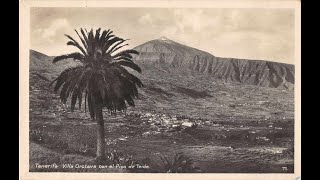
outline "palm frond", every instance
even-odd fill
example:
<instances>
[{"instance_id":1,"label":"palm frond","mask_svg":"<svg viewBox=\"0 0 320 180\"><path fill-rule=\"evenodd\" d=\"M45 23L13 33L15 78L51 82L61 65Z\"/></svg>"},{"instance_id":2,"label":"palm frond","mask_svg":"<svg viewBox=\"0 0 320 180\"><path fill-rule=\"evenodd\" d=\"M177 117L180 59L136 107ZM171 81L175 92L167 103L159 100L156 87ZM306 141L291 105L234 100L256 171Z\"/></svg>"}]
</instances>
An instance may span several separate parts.
<instances>
[{"instance_id":1,"label":"palm frond","mask_svg":"<svg viewBox=\"0 0 320 180\"><path fill-rule=\"evenodd\" d=\"M108 40L112 37L114 37L114 35L112 35L113 31L109 29L108 29L107 33L104 39L102 40L107 41Z\"/></svg>"},{"instance_id":2,"label":"palm frond","mask_svg":"<svg viewBox=\"0 0 320 180\"><path fill-rule=\"evenodd\" d=\"M80 68L82 68L82 66L78 66L74 67L70 67L62 72L56 79L49 84L50 87L55 81L56 83L56 84L54 88L54 91L57 92L57 91L65 82L68 78L69 77L71 76L73 72Z\"/></svg>"},{"instance_id":3,"label":"palm frond","mask_svg":"<svg viewBox=\"0 0 320 180\"><path fill-rule=\"evenodd\" d=\"M66 104L67 98L68 98L70 93L74 90L74 86L75 87L77 82L77 78L79 78L83 72L83 68L79 68L75 70L70 75L70 76L66 78L65 83L64 83L60 92L60 98L64 104L65 102Z\"/></svg>"},{"instance_id":4,"label":"palm frond","mask_svg":"<svg viewBox=\"0 0 320 180\"><path fill-rule=\"evenodd\" d=\"M77 98L78 98L79 94L79 90L77 89L76 89L72 92L71 99L71 111L74 111L75 106Z\"/></svg>"},{"instance_id":5,"label":"palm frond","mask_svg":"<svg viewBox=\"0 0 320 180\"><path fill-rule=\"evenodd\" d=\"M137 71L137 72L141 73L142 72L140 67L136 64L134 62L119 60L120 61L115 61L110 63L110 66L125 66Z\"/></svg>"},{"instance_id":6,"label":"palm frond","mask_svg":"<svg viewBox=\"0 0 320 180\"><path fill-rule=\"evenodd\" d=\"M104 51L102 52L107 52L110 47L114 44L120 41L120 42L124 40L123 39L118 37L113 37L113 38L108 40L104 46L102 50Z\"/></svg>"},{"instance_id":7,"label":"palm frond","mask_svg":"<svg viewBox=\"0 0 320 180\"><path fill-rule=\"evenodd\" d=\"M125 39L122 39L120 40L115 43L114 43L112 47L110 45L110 48L106 53L112 54L110 53L114 52L114 49L118 47L120 45L126 41Z\"/></svg>"},{"instance_id":8,"label":"palm frond","mask_svg":"<svg viewBox=\"0 0 320 180\"><path fill-rule=\"evenodd\" d=\"M70 71L71 71L72 67L70 69L70 67L66 69L62 72L62 73L49 84L49 87L55 82L62 78L63 77Z\"/></svg>"},{"instance_id":9,"label":"palm frond","mask_svg":"<svg viewBox=\"0 0 320 180\"><path fill-rule=\"evenodd\" d=\"M71 108L72 112L74 110L77 99L79 99L79 109L81 109L82 96L83 92L87 86L88 82L90 79L92 74L92 70L89 68L85 68L87 69L82 70L81 74L77 78L79 79L74 79L74 81L70 84L69 88L66 93L66 96L69 96L69 94L72 94L71 101Z\"/></svg>"},{"instance_id":10,"label":"palm frond","mask_svg":"<svg viewBox=\"0 0 320 180\"><path fill-rule=\"evenodd\" d=\"M99 41L101 28L100 28L96 30L95 37L95 42L98 42Z\"/></svg>"},{"instance_id":11,"label":"palm frond","mask_svg":"<svg viewBox=\"0 0 320 180\"><path fill-rule=\"evenodd\" d=\"M66 34L64 35L69 38L71 41L68 42L67 45L71 45L77 47L83 54L84 55L88 54L86 52L80 44L74 39L70 36Z\"/></svg>"},{"instance_id":12,"label":"palm frond","mask_svg":"<svg viewBox=\"0 0 320 180\"><path fill-rule=\"evenodd\" d=\"M87 106L87 102L88 92L89 91L85 90L85 95L84 100L85 98L85 104L84 102L85 106L85 114L86 112Z\"/></svg>"},{"instance_id":13,"label":"palm frond","mask_svg":"<svg viewBox=\"0 0 320 180\"><path fill-rule=\"evenodd\" d=\"M95 116L94 111L92 106L93 106L92 102L93 104L92 99L92 94L90 93L88 93L88 99L87 97L88 103L88 108L90 115L90 117L94 120L95 120Z\"/></svg>"},{"instance_id":14,"label":"palm frond","mask_svg":"<svg viewBox=\"0 0 320 180\"><path fill-rule=\"evenodd\" d=\"M82 38L76 29L75 30L76 33L80 39L82 43L85 48L86 50L87 48L87 44L83 36ZM81 30L82 30L82 29L81 28Z\"/></svg>"},{"instance_id":15,"label":"palm frond","mask_svg":"<svg viewBox=\"0 0 320 180\"><path fill-rule=\"evenodd\" d=\"M130 45L128 44L124 44L124 45L116 47L117 48L112 49L110 53L114 53L115 52L123 47Z\"/></svg>"},{"instance_id":16,"label":"palm frond","mask_svg":"<svg viewBox=\"0 0 320 180\"><path fill-rule=\"evenodd\" d=\"M105 39L107 35L110 31L110 29L106 30L104 30L101 35L99 41L98 39L99 46L103 47L105 45L102 43L105 43Z\"/></svg>"},{"instance_id":17,"label":"palm frond","mask_svg":"<svg viewBox=\"0 0 320 180\"><path fill-rule=\"evenodd\" d=\"M126 77L126 78L134 83L139 87L143 87L144 86L140 79L135 76L127 71L125 68L121 67L118 68L118 69L122 75Z\"/></svg>"},{"instance_id":18,"label":"palm frond","mask_svg":"<svg viewBox=\"0 0 320 180\"><path fill-rule=\"evenodd\" d=\"M101 37L99 43L103 50L104 48L107 44L109 40L112 40L110 39L115 37L116 36L111 33L114 31L108 30L106 35L103 37Z\"/></svg>"},{"instance_id":19,"label":"palm frond","mask_svg":"<svg viewBox=\"0 0 320 180\"><path fill-rule=\"evenodd\" d=\"M96 116L95 107L100 106L107 108L112 113L124 110L129 106L135 106L134 99L138 97L138 87L142 87L143 85L140 79L129 72L126 68L130 68L141 73L141 68L136 64L132 60L134 54L138 55L139 52L131 49L118 52L118 50L129 44L124 43L126 40L111 34L114 32L109 29L101 31L101 28L94 30L87 31L87 29L80 28L80 31L74 30L81 41L80 44L70 36L66 35L70 40L66 43L76 47L81 51L55 57L52 63L55 63L65 59L71 59L78 60L82 62L81 66L69 68L63 71L54 81L50 83L50 87L55 82L54 90L56 93L59 89L60 98L63 103L66 103L69 99L71 102L71 110L73 111L78 103L80 110L81 108L83 99L84 97L84 108L86 113L88 107L91 119L95 120ZM96 53L98 50L102 50L102 58L106 61L96 61Z\"/></svg>"},{"instance_id":20,"label":"palm frond","mask_svg":"<svg viewBox=\"0 0 320 180\"><path fill-rule=\"evenodd\" d=\"M75 52L74 53L68 54L57 56L54 58L52 62L55 63L62 60L71 59L75 60L84 61L84 57L81 53Z\"/></svg>"},{"instance_id":21,"label":"palm frond","mask_svg":"<svg viewBox=\"0 0 320 180\"><path fill-rule=\"evenodd\" d=\"M88 42L89 44L88 40L87 35L81 27L80 31L83 37L86 44L86 48L88 48Z\"/></svg>"},{"instance_id":22,"label":"palm frond","mask_svg":"<svg viewBox=\"0 0 320 180\"><path fill-rule=\"evenodd\" d=\"M93 55L94 54L93 50L94 52L95 45L93 31L93 30L92 28L88 34L87 32L88 44L88 48L87 50L89 55Z\"/></svg>"},{"instance_id":23,"label":"palm frond","mask_svg":"<svg viewBox=\"0 0 320 180\"><path fill-rule=\"evenodd\" d=\"M116 58L121 56L125 56L126 57L131 54L134 54L139 55L139 52L133 49L129 49L131 50L125 50L118 53L112 56L112 58ZM128 56L131 57L132 59L132 56Z\"/></svg>"},{"instance_id":24,"label":"palm frond","mask_svg":"<svg viewBox=\"0 0 320 180\"><path fill-rule=\"evenodd\" d=\"M121 57L118 57L112 60L123 60L133 62L133 59L132 58L120 56Z\"/></svg>"},{"instance_id":25,"label":"palm frond","mask_svg":"<svg viewBox=\"0 0 320 180\"><path fill-rule=\"evenodd\" d=\"M82 102L82 98L83 92L82 93L80 89L79 92L80 90L78 97L79 105L79 109L81 109Z\"/></svg>"}]
</instances>

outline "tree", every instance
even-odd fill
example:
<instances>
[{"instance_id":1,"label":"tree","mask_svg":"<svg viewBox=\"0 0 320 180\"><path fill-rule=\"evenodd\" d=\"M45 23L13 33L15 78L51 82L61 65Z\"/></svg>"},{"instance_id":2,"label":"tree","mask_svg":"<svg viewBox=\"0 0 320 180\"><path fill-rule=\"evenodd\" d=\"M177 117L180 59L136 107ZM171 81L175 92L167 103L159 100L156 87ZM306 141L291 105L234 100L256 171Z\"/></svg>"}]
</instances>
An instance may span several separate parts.
<instances>
[{"instance_id":1,"label":"tree","mask_svg":"<svg viewBox=\"0 0 320 180\"><path fill-rule=\"evenodd\" d=\"M92 28L89 33L86 29L80 28L81 35L75 30L81 41L82 45L70 36L65 35L69 40L66 45L74 46L81 51L58 56L53 59L53 63L63 60L72 59L81 63L77 66L68 68L61 73L50 85L55 83L54 91L57 92L60 88L60 100L65 104L70 97L71 101L71 111L74 111L77 101L80 109L84 97L85 112L88 106L91 119L97 122L97 151L96 155L99 162L105 160L105 146L104 131L103 108L107 108L112 113L125 110L127 108L126 103L130 106L134 106L134 100L138 95L137 87L143 86L142 82L137 77L130 73L125 67L130 68L141 73L141 68L132 61L132 54L139 55L137 51L132 49L119 51L122 47L129 45L124 44L127 40L115 36L111 30L105 30L101 33L101 27L94 32Z\"/></svg>"}]
</instances>

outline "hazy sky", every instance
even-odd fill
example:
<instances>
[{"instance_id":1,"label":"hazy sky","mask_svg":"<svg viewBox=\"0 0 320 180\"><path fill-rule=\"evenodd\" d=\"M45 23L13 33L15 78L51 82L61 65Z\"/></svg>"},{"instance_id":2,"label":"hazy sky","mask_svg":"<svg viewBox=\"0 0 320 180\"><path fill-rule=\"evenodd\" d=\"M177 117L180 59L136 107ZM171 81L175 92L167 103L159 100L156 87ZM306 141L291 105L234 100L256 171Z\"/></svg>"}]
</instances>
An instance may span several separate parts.
<instances>
[{"instance_id":1,"label":"hazy sky","mask_svg":"<svg viewBox=\"0 0 320 180\"><path fill-rule=\"evenodd\" d=\"M180 43L206 51L216 56L227 57L268 60L293 64L294 60L294 9L215 9L211 8L197 9L137 8L31 8L31 48L51 56L72 52L76 49L71 46L66 46L67 39L63 34L68 34L76 38L77 36L74 30L83 27L88 29L101 27L103 29L109 29L113 30L115 35L130 39L128 48L132 48L152 39L157 39L163 36Z\"/></svg>"}]
</instances>

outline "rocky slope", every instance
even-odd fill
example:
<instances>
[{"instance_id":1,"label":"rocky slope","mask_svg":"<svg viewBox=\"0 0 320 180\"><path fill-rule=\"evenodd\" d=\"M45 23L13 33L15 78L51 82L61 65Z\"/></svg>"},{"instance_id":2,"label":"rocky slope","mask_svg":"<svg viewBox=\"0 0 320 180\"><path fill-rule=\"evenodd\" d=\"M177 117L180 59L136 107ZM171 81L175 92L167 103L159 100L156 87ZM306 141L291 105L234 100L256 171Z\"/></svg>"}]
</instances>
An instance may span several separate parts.
<instances>
[{"instance_id":1,"label":"rocky slope","mask_svg":"<svg viewBox=\"0 0 320 180\"><path fill-rule=\"evenodd\" d=\"M68 67L77 65L77 63L76 62L71 60L65 61L61 61L55 64L52 63L52 61L54 57L48 56L42 53L38 52L34 50L30 50L30 54L29 55L30 59L29 63L30 73L41 77L48 80L52 80L60 73Z\"/></svg>"},{"instance_id":2,"label":"rocky slope","mask_svg":"<svg viewBox=\"0 0 320 180\"><path fill-rule=\"evenodd\" d=\"M200 50L177 43L162 36L160 39L152 40L133 48L140 52L140 55L135 57L135 60L140 63L152 65L162 69L170 71L179 70L189 70L206 74L213 78L220 79L227 82L234 82L244 84L261 86L265 87L293 89L294 85L294 65L258 60L251 60L231 58L221 58Z\"/></svg>"},{"instance_id":3,"label":"rocky slope","mask_svg":"<svg viewBox=\"0 0 320 180\"><path fill-rule=\"evenodd\" d=\"M52 60L52 58L51 57L36 51L32 50L30 50L30 70L32 70L47 69L53 67Z\"/></svg>"},{"instance_id":4,"label":"rocky slope","mask_svg":"<svg viewBox=\"0 0 320 180\"><path fill-rule=\"evenodd\" d=\"M217 57L209 53L184 45L178 43L164 37L149 41L134 48L141 53L133 59L140 65L144 71L148 71L152 67L168 73L173 72L177 73L181 72L181 76L187 71L194 73L198 73L206 75L209 77L210 81L214 81L218 79L226 82L276 88L283 88L292 90L294 86L294 65L260 60L253 60ZM77 63L73 61L63 61L56 64L52 64L53 57L51 57L33 50L30 50L30 70L43 70L45 75L49 76L60 72L68 66L73 66ZM51 77L47 77L45 78L52 79Z\"/></svg>"}]
</instances>

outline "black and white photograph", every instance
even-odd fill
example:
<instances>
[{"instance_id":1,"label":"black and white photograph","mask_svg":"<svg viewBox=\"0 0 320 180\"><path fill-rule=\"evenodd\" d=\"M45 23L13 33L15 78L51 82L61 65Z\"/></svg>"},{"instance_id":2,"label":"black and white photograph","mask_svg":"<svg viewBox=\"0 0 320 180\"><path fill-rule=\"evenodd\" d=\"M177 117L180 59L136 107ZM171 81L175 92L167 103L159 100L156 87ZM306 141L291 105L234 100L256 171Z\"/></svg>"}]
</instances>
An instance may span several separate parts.
<instances>
[{"instance_id":1,"label":"black and white photograph","mask_svg":"<svg viewBox=\"0 0 320 180\"><path fill-rule=\"evenodd\" d=\"M297 92L299 92L300 77L296 75L299 62L296 51L297 47L297 8L260 7L256 8L232 7L175 7L171 6L147 7L90 7L29 7L28 38L28 56L22 60L27 64L28 82L24 88L28 90L28 104L26 124L28 139L24 143L28 144L28 173L104 173L159 173L196 173L201 174L224 173L273 174L293 174L301 171L294 152L300 144L296 135L297 123Z\"/></svg>"}]
</instances>

